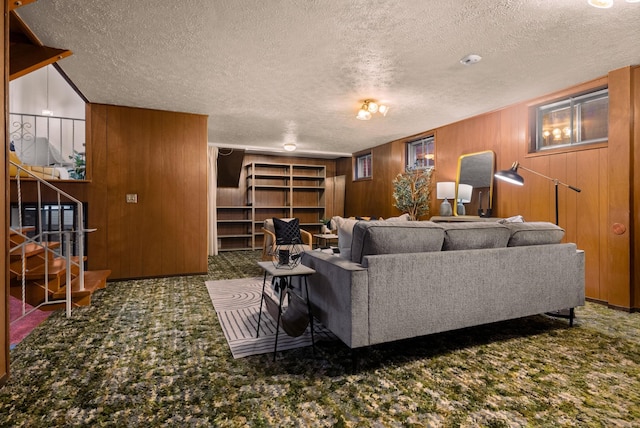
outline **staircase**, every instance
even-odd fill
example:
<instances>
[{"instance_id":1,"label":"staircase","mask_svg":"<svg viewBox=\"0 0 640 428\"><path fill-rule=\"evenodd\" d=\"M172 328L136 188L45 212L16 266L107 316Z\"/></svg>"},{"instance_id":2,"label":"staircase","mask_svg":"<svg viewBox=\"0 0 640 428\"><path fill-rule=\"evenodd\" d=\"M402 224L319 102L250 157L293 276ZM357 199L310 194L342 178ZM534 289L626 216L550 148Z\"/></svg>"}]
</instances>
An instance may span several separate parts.
<instances>
[{"instance_id":1,"label":"staircase","mask_svg":"<svg viewBox=\"0 0 640 428\"><path fill-rule=\"evenodd\" d=\"M56 250L61 247L59 242L44 242L40 243L28 242L29 238L22 231L10 228L10 292L12 296L34 306L42 306L41 309L51 310L63 308L65 303L67 288L67 259L56 254ZM107 279L111 272L110 270L84 271L84 287L80 286L80 263L86 261L86 257L70 256L71 298L71 306L87 306L91 304L91 296L96 290L105 288ZM23 281L24 283L24 297L23 294Z\"/></svg>"},{"instance_id":2,"label":"staircase","mask_svg":"<svg viewBox=\"0 0 640 428\"><path fill-rule=\"evenodd\" d=\"M17 221L12 220L12 226L9 231L10 253L10 295L22 301L21 318L32 311L26 312L26 303L37 309L51 310L66 308L67 316L71 316L72 307L91 305L91 296L95 291L106 287L106 280L112 271L108 270L85 271L84 266L86 259L84 255L84 234L92 231L84 228L81 202L47 182L26 172L36 181L38 199L36 206L37 219L35 226L23 226L22 183L19 171L16 175L18 210ZM57 194L57 203L47 203L47 209L43 210L41 186L46 186ZM76 208L76 217L71 228L64 224L64 205L74 204ZM52 211L57 214L57 222L46 222L42 219ZM43 230L42 224L47 224L47 229ZM13 164L20 170L20 166Z\"/></svg>"}]
</instances>

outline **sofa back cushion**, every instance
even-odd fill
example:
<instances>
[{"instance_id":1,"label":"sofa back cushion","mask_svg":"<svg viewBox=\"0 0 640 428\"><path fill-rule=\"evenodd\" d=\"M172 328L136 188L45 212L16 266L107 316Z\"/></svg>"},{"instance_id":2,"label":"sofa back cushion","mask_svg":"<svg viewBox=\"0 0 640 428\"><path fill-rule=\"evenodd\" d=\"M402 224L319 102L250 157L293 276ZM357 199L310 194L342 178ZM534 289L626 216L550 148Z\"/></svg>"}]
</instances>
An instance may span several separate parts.
<instances>
[{"instance_id":1,"label":"sofa back cushion","mask_svg":"<svg viewBox=\"0 0 640 428\"><path fill-rule=\"evenodd\" d=\"M359 220L353 219L346 219L340 217L337 221L338 238L339 256L351 260L351 250L353 230L355 224L359 222Z\"/></svg>"},{"instance_id":2,"label":"sofa back cushion","mask_svg":"<svg viewBox=\"0 0 640 428\"><path fill-rule=\"evenodd\" d=\"M354 226L351 250L351 261L362 264L363 257L369 255L441 251L444 239L444 229L436 223L428 221L403 221L399 222L379 221L371 221L367 222L359 222Z\"/></svg>"},{"instance_id":3,"label":"sofa back cushion","mask_svg":"<svg viewBox=\"0 0 640 428\"><path fill-rule=\"evenodd\" d=\"M447 223L443 224L445 234L443 250L461 250L478 249L507 247L508 242L511 234L509 229L505 226L494 222L460 222L458 223Z\"/></svg>"},{"instance_id":4,"label":"sofa back cushion","mask_svg":"<svg viewBox=\"0 0 640 428\"><path fill-rule=\"evenodd\" d=\"M552 223L546 222L524 222L522 223L506 223L505 226L510 229L511 235L508 244L509 247L535 245L557 244L561 242L565 232L562 228Z\"/></svg>"}]
</instances>

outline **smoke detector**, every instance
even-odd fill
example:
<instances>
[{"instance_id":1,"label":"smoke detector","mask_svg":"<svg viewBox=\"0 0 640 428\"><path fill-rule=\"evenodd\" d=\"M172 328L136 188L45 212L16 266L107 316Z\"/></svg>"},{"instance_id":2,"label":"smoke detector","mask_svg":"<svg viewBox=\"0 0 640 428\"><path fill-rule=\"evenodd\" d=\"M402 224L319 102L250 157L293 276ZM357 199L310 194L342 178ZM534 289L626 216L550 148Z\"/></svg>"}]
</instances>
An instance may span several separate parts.
<instances>
[{"instance_id":1,"label":"smoke detector","mask_svg":"<svg viewBox=\"0 0 640 428\"><path fill-rule=\"evenodd\" d=\"M471 65L477 63L483 58L479 55L475 54L470 54L460 59L460 63L464 65Z\"/></svg>"}]
</instances>

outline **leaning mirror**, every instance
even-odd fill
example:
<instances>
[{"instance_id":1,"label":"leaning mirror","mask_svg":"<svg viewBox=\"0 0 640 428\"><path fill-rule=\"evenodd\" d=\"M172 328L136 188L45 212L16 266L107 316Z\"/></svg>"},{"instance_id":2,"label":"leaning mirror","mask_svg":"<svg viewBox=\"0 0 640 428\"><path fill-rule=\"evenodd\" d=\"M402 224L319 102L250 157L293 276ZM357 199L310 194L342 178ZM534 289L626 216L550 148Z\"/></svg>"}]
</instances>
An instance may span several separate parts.
<instances>
[{"instance_id":1,"label":"leaning mirror","mask_svg":"<svg viewBox=\"0 0 640 428\"><path fill-rule=\"evenodd\" d=\"M458 162L458 168L456 180L456 203L452 204L453 206L454 215L477 215L481 217L491 217L495 160L495 155L492 150L460 155Z\"/></svg>"}]
</instances>

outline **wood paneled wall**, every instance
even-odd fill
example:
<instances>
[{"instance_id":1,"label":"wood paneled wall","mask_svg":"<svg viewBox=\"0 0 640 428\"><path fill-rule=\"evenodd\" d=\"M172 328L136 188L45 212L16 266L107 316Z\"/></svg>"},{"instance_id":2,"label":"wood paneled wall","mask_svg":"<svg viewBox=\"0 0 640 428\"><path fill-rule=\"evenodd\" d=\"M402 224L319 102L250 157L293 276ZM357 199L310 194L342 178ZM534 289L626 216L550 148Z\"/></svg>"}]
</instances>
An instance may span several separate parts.
<instances>
[{"instance_id":1,"label":"wood paneled wall","mask_svg":"<svg viewBox=\"0 0 640 428\"><path fill-rule=\"evenodd\" d=\"M88 204L88 228L97 228L96 232L87 234L88 269L112 269L111 279L121 279L207 273L207 162L207 116L96 104L88 104L87 109L87 128L89 181L80 183L61 183L60 188ZM138 204L126 203L126 193L138 195Z\"/></svg>"},{"instance_id":2,"label":"wood paneled wall","mask_svg":"<svg viewBox=\"0 0 640 428\"><path fill-rule=\"evenodd\" d=\"M529 101L435 129L436 153L435 181L450 181L456 178L458 156L463 154L492 149L496 154L497 170L508 169L515 160L526 167L580 188L583 192L577 193L559 186L559 223L566 231L565 241L574 242L586 253L586 295L590 299L607 303L611 306L625 309L640 308L639 261L640 245L634 237L634 224L639 224L640 190L633 184L640 182L640 156L637 149L640 132L640 70L637 66L611 71L608 76ZM610 96L609 143L529 155L529 108L534 105L608 84ZM347 175L345 216L376 214L385 217L399 214L393 205L391 180L404 169L405 143L407 138L370 149L373 155L372 180L353 182L351 160L338 160L338 172ZM521 187L502 182L495 182L494 215L502 218L520 214L528 221L555 221L553 182L521 169L526 184ZM437 201L432 201L431 215L437 214Z\"/></svg>"}]
</instances>

